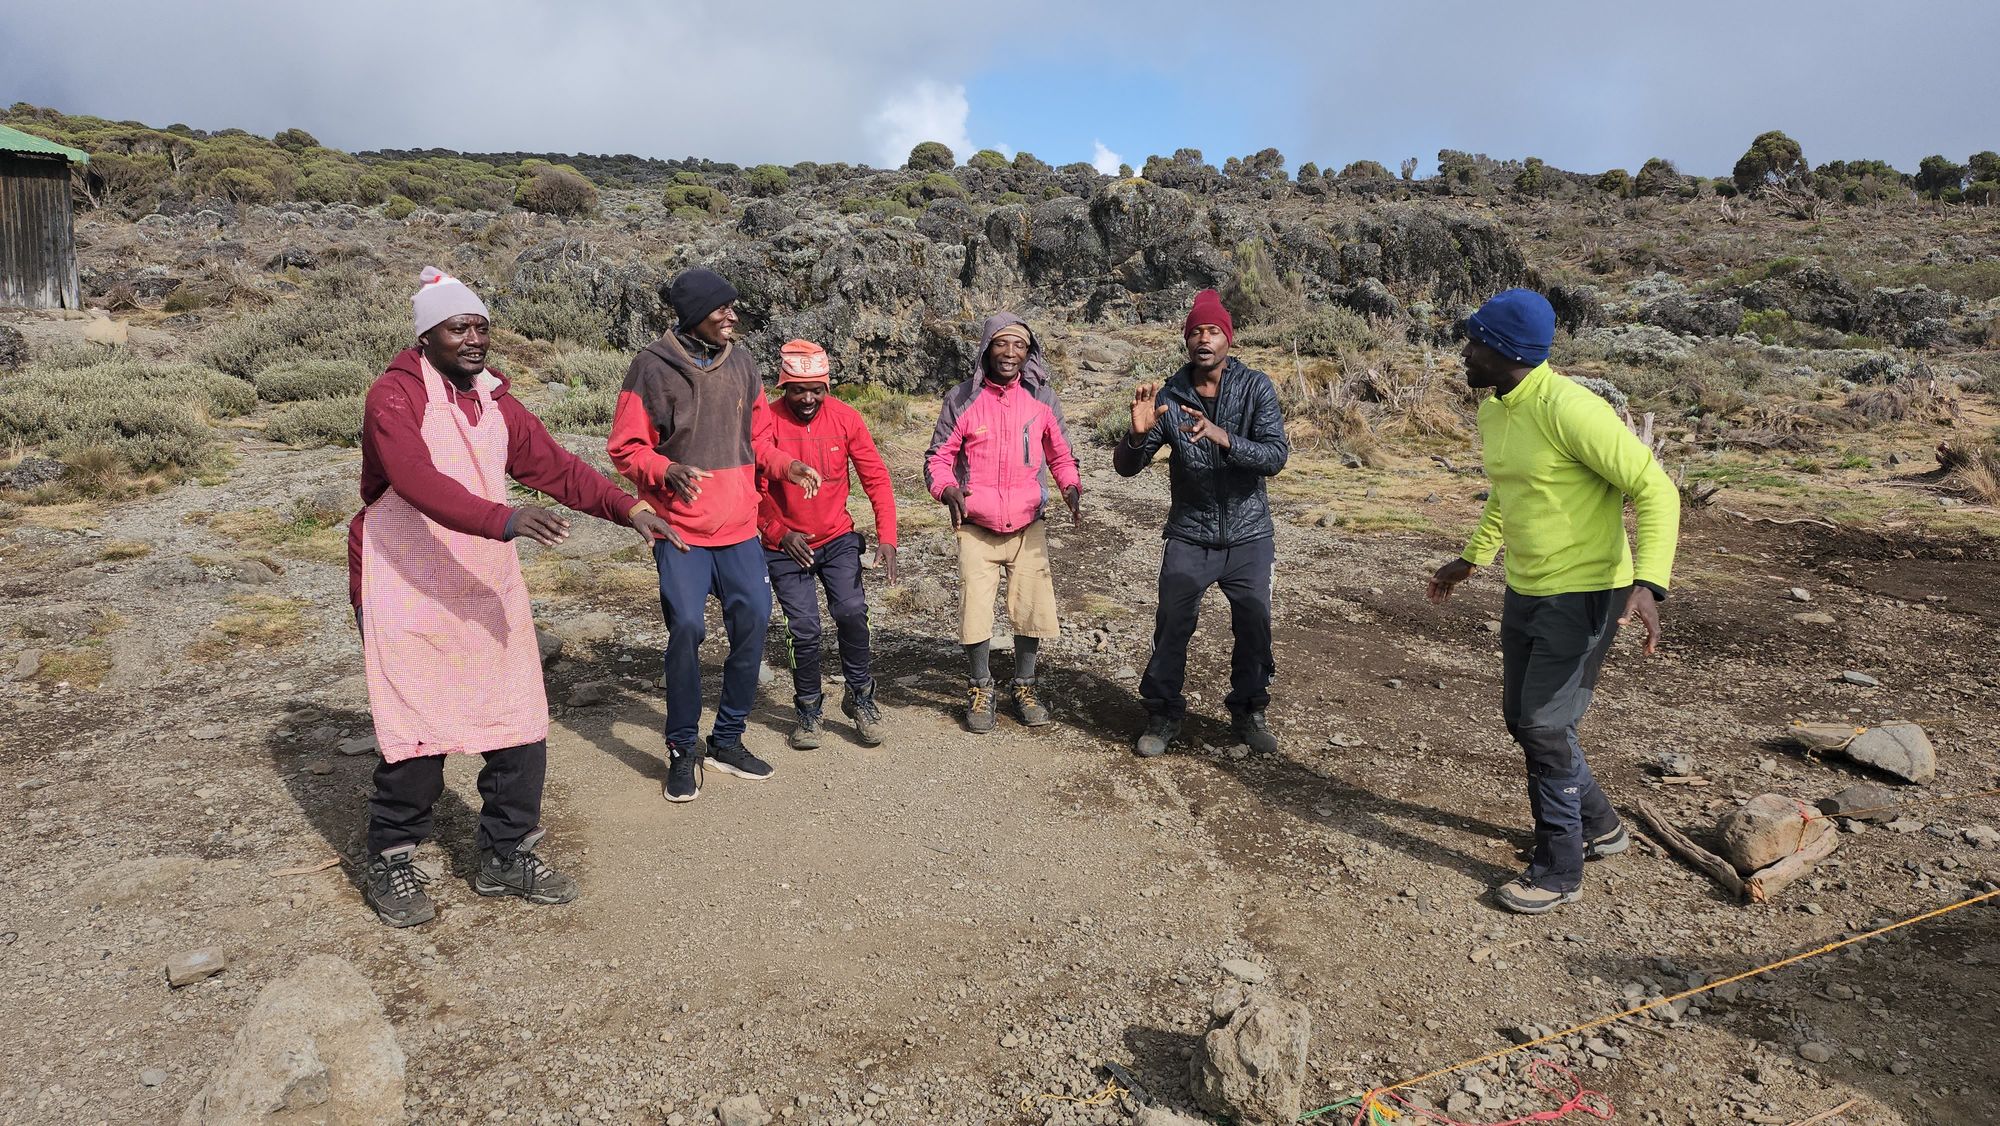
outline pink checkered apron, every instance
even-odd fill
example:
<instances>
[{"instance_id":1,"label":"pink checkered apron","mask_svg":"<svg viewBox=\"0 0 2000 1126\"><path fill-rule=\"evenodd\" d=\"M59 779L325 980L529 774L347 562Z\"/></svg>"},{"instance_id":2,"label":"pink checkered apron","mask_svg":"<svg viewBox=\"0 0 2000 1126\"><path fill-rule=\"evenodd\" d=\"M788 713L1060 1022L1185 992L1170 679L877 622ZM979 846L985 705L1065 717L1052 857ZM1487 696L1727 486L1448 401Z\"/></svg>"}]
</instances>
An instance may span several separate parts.
<instances>
[{"instance_id":1,"label":"pink checkered apron","mask_svg":"<svg viewBox=\"0 0 2000 1126\"><path fill-rule=\"evenodd\" d=\"M362 535L362 625L367 684L379 749L390 763L425 755L486 752L533 742L547 737L548 711L530 605L514 544L448 530L418 512L391 488L368 507ZM484 371L477 379L478 423L470 422L427 360L422 368L427 396L421 431L435 467L476 495L497 503L506 502L508 428L490 396L499 381Z\"/></svg>"}]
</instances>

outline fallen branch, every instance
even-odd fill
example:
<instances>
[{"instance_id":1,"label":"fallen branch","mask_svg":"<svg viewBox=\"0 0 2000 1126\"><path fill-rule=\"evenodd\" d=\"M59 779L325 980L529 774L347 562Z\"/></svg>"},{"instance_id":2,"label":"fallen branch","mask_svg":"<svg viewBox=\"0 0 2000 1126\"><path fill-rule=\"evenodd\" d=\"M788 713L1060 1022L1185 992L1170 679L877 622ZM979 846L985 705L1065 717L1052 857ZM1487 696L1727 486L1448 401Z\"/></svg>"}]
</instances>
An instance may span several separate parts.
<instances>
[{"instance_id":1,"label":"fallen branch","mask_svg":"<svg viewBox=\"0 0 2000 1126\"><path fill-rule=\"evenodd\" d=\"M1822 820L1809 823L1821 827L1818 836L1787 857L1754 873L1744 882L1744 891L1750 903L1767 903L1790 884L1808 873L1838 847L1839 835L1830 822Z\"/></svg>"},{"instance_id":2,"label":"fallen branch","mask_svg":"<svg viewBox=\"0 0 2000 1126\"><path fill-rule=\"evenodd\" d=\"M1845 1102L1831 1109L1794 1122L1790 1126L1815 1126L1841 1114L1853 1108L1859 1103L1860 1099L1850 1099Z\"/></svg>"},{"instance_id":3,"label":"fallen branch","mask_svg":"<svg viewBox=\"0 0 2000 1126\"><path fill-rule=\"evenodd\" d=\"M1635 803L1635 808L1657 837L1675 853L1711 878L1726 891L1739 900L1745 895L1744 881L1727 861L1695 843L1648 803L1642 800Z\"/></svg>"},{"instance_id":4,"label":"fallen branch","mask_svg":"<svg viewBox=\"0 0 2000 1126\"><path fill-rule=\"evenodd\" d=\"M282 869L269 873L273 877L306 875L325 871L342 863L339 857L332 857L314 865Z\"/></svg>"},{"instance_id":5,"label":"fallen branch","mask_svg":"<svg viewBox=\"0 0 2000 1126\"><path fill-rule=\"evenodd\" d=\"M1735 509L1719 509L1727 515L1752 523L1767 523L1777 525L1811 524L1838 531L1837 525L1818 517L1779 518L1764 516L1751 516Z\"/></svg>"}]
</instances>

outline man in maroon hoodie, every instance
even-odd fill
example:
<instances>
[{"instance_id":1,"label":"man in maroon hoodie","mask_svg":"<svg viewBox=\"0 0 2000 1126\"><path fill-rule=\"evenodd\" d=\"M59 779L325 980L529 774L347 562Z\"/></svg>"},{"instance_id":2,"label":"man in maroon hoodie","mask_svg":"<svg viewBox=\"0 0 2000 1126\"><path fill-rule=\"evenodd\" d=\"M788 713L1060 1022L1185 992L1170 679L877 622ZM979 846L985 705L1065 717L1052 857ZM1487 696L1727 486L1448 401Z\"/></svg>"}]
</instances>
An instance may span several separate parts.
<instances>
[{"instance_id":1,"label":"man in maroon hoodie","mask_svg":"<svg viewBox=\"0 0 2000 1126\"><path fill-rule=\"evenodd\" d=\"M876 518L876 559L888 583L896 583L896 509L891 477L860 411L830 395L830 358L817 343L797 339L782 345L777 399L763 417L769 438L783 455L808 462L825 482L812 499L784 482L766 482L758 519L770 580L784 614L791 651L797 720L789 742L795 750L820 746L822 704L820 587L824 588L835 630L846 687L841 706L863 744L880 745L886 735L870 669L868 609L862 583L864 541L848 512L850 465L859 476Z\"/></svg>"},{"instance_id":2,"label":"man in maroon hoodie","mask_svg":"<svg viewBox=\"0 0 2000 1126\"><path fill-rule=\"evenodd\" d=\"M670 638L663 657L669 766L664 796L682 803L698 798L705 761L726 774L750 780L768 779L774 768L741 744L755 695L772 598L757 528L758 474L791 482L809 498L817 493L820 475L804 463L778 453L761 421L768 410L758 369L748 350L735 346L737 290L713 271L693 267L677 276L667 290L679 327L641 351L632 363L618 398L607 449L614 468L634 483L688 545L684 552L655 546L661 603ZM702 702L698 649L706 637L705 608L711 593L720 601L730 645L715 722L704 747L697 743Z\"/></svg>"},{"instance_id":3,"label":"man in maroon hoodie","mask_svg":"<svg viewBox=\"0 0 2000 1126\"><path fill-rule=\"evenodd\" d=\"M411 926L435 917L422 886L430 877L413 866L415 848L430 835L447 753L481 753L478 891L542 904L567 902L577 895L577 883L535 857L546 762L547 708L530 612L513 539L523 536L550 547L566 538L570 522L545 507L507 504L508 477L589 515L631 527L685 551L676 534L646 503L636 501L555 442L538 419L510 394L506 378L486 367L489 322L484 304L461 282L427 267L412 302L417 345L398 354L366 394L360 491L366 507L349 524L349 586L359 625L380 755L369 810L364 898L388 926Z\"/></svg>"}]
</instances>

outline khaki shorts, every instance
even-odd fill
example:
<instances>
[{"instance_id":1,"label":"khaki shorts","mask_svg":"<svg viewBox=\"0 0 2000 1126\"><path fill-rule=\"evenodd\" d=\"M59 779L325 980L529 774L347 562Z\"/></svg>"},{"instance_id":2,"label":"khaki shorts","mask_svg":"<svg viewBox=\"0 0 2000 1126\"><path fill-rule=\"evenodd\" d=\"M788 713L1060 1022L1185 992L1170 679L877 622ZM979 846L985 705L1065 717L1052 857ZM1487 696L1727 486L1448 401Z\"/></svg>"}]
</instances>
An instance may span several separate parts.
<instances>
[{"instance_id":1,"label":"khaki shorts","mask_svg":"<svg viewBox=\"0 0 2000 1126\"><path fill-rule=\"evenodd\" d=\"M1059 622L1043 522L1039 520L1011 534L1001 534L966 522L957 531L961 585L961 644L975 645L993 638L994 606L1003 573L1007 576L1007 611L1014 633L1050 640L1059 635Z\"/></svg>"}]
</instances>

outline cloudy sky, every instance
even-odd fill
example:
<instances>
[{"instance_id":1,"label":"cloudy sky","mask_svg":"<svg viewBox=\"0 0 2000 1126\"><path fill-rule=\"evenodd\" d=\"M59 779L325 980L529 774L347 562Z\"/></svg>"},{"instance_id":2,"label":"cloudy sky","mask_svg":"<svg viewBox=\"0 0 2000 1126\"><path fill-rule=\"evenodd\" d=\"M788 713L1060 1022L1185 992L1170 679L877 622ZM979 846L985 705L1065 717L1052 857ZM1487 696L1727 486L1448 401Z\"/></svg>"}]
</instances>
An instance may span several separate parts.
<instances>
[{"instance_id":1,"label":"cloudy sky","mask_svg":"<svg viewBox=\"0 0 2000 1126\"><path fill-rule=\"evenodd\" d=\"M918 140L942 139L962 157L978 147L1031 151L1052 163L1142 164L1146 155L1195 146L1213 161L1275 145L1294 163L1418 157L1429 172L1441 147L1544 160L1588 172L1666 155L1690 173L1724 174L1757 132L1781 127L1802 143L1809 161L1880 157L1908 170L1931 151L1958 158L2000 146L2000 123L1982 98L2000 25L1996 0L1683 0L1653 5L1555 0L1332 0L1238 4L1168 0L1018 0L1011 4L678 0L523 0L309 3L298 0L96 0L0 0L0 104L22 101L114 118L270 133L295 125L340 148L427 147L711 157L743 163L811 160L897 165Z\"/></svg>"}]
</instances>

